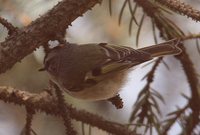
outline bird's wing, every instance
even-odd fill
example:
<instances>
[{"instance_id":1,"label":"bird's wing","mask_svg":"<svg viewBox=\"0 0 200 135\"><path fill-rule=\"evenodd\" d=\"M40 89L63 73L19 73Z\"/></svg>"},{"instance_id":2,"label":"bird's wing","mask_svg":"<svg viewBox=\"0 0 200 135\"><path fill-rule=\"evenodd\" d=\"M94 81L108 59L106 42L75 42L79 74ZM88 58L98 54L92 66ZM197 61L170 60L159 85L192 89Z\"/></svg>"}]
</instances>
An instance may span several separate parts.
<instances>
[{"instance_id":1,"label":"bird's wing","mask_svg":"<svg viewBox=\"0 0 200 135\"><path fill-rule=\"evenodd\" d=\"M151 54L145 52L140 50L136 50L132 48L124 46L109 45L106 43L100 43L99 45L103 51L104 51L108 58L110 58L112 62L117 62L128 61L132 61L132 62L136 60L143 61L151 59Z\"/></svg>"},{"instance_id":2,"label":"bird's wing","mask_svg":"<svg viewBox=\"0 0 200 135\"><path fill-rule=\"evenodd\" d=\"M93 70L94 75L99 75L117 71L132 67L133 66L137 65L152 59L152 58L156 57L160 57L166 55L177 55L181 53L182 51L178 46L180 42L180 39L174 39L155 45L153 45L136 50L132 48L123 46L108 45L105 43L100 43L99 45L100 47L104 52L108 59L101 67L96 67L98 68Z\"/></svg>"},{"instance_id":3,"label":"bird's wing","mask_svg":"<svg viewBox=\"0 0 200 135\"><path fill-rule=\"evenodd\" d=\"M131 48L130 47L120 46L108 45L105 43L100 43L99 46L103 52L104 52L107 57L107 58L106 62L101 65L102 66L97 67L87 74L86 75L85 79L88 83L88 79L90 83L92 79L94 82L98 82L100 81L114 73L119 72L126 70L131 67L138 64L142 63L151 59L152 59L151 55L150 54L143 51L139 51ZM94 84L96 83L91 83Z\"/></svg>"},{"instance_id":4,"label":"bird's wing","mask_svg":"<svg viewBox=\"0 0 200 135\"><path fill-rule=\"evenodd\" d=\"M99 44L99 45L104 52L108 58L108 59L101 67L97 67L97 69L94 69L93 72L94 75L98 75L98 72L102 72L99 74L104 74L118 71L129 68L132 66L139 64L152 59L151 54L147 53L143 51L139 51L129 47L122 46L108 45L104 43Z\"/></svg>"},{"instance_id":5,"label":"bird's wing","mask_svg":"<svg viewBox=\"0 0 200 135\"><path fill-rule=\"evenodd\" d=\"M123 46L108 45L107 43L101 43L98 45L107 57L107 60L101 66L97 67L87 74L86 77L87 78L94 80L97 82L103 80L109 75L113 73L122 71L126 70L131 67L142 63L150 60L154 57L157 57L165 55L175 55L180 54L181 51L179 47L177 46L180 42L180 40L176 39L175 39L156 45L154 45L136 50L132 48Z\"/></svg>"}]
</instances>

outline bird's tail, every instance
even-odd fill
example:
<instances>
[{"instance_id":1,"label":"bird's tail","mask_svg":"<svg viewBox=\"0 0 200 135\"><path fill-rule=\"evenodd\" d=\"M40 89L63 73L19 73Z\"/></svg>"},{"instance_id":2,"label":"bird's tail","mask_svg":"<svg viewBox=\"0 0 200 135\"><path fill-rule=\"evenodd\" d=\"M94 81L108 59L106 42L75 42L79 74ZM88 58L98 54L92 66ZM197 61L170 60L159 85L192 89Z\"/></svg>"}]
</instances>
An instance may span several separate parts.
<instances>
[{"instance_id":1,"label":"bird's tail","mask_svg":"<svg viewBox=\"0 0 200 135\"><path fill-rule=\"evenodd\" d=\"M180 40L178 39L172 39L172 40L159 44L147 47L146 47L139 49L138 50L146 52L150 54L151 54L152 57L158 57L166 55L177 55L181 53L182 51L178 46L178 45L180 42Z\"/></svg>"}]
</instances>

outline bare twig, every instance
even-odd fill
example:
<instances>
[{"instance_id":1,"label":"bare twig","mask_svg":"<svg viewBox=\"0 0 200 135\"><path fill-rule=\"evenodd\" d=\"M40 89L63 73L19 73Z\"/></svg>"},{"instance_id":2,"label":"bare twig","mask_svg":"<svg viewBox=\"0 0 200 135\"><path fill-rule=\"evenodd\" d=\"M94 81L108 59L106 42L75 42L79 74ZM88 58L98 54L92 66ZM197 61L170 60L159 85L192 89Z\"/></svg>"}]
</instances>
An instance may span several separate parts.
<instances>
[{"instance_id":1,"label":"bare twig","mask_svg":"<svg viewBox=\"0 0 200 135\"><path fill-rule=\"evenodd\" d=\"M32 94L26 91L19 90L9 87L5 87L1 86L0 89L0 100L1 100L7 103L13 103L19 105L27 106L31 106L34 107L35 111L45 112L47 114L56 116L61 117L61 113L59 108L57 106L57 100L53 97L49 95L46 91L39 94ZM94 126L113 134L120 135L134 135L134 133L130 131L124 126L120 125L122 124L117 124L113 122L108 121L97 115L92 114L83 110L78 110L71 106L66 105L66 110L69 110L70 117L76 120L81 121L92 126Z\"/></svg>"},{"instance_id":2,"label":"bare twig","mask_svg":"<svg viewBox=\"0 0 200 135\"><path fill-rule=\"evenodd\" d=\"M157 59L154 64L151 70L147 75L147 84L149 88L150 86L150 85L153 81L155 72L161 61L162 61L163 57L161 57Z\"/></svg>"},{"instance_id":3,"label":"bare twig","mask_svg":"<svg viewBox=\"0 0 200 135\"><path fill-rule=\"evenodd\" d=\"M55 94L56 92L58 103L57 101L58 107L60 110L62 118L64 122L64 124L66 128L66 135L75 135L77 134L75 130L73 129L70 116L69 111L67 107L65 107L66 105L64 97L62 92L56 84L51 81L51 86L52 84L55 89Z\"/></svg>"},{"instance_id":4,"label":"bare twig","mask_svg":"<svg viewBox=\"0 0 200 135\"><path fill-rule=\"evenodd\" d=\"M5 19L1 17L0 18L0 23L8 29L8 34L11 35L17 31L17 28L15 27L9 22Z\"/></svg>"},{"instance_id":5,"label":"bare twig","mask_svg":"<svg viewBox=\"0 0 200 135\"><path fill-rule=\"evenodd\" d=\"M34 113L35 113L33 109L34 108L31 108L27 106L26 109L27 112L26 117L26 123L24 131L25 129L25 135L31 135L32 130L31 127Z\"/></svg>"},{"instance_id":6,"label":"bare twig","mask_svg":"<svg viewBox=\"0 0 200 135\"><path fill-rule=\"evenodd\" d=\"M188 127L188 129L187 133L192 133L193 128L199 123L200 108L199 106L200 96L198 90L199 92L198 85L198 77L196 76L196 72L193 66L192 60L191 62L189 55L186 53L186 49L182 46L181 48L182 50L182 54L175 57L181 62L184 71L187 77L187 81L189 82L190 90L191 88L191 93L192 95L190 100L189 101L190 106L193 112L193 118Z\"/></svg>"},{"instance_id":7,"label":"bare twig","mask_svg":"<svg viewBox=\"0 0 200 135\"><path fill-rule=\"evenodd\" d=\"M180 1L181 0L155 0L161 4L166 6L172 10L183 15L187 15L185 16L192 18L193 20L200 21L200 11L196 9L195 9L191 6L190 5Z\"/></svg>"}]
</instances>

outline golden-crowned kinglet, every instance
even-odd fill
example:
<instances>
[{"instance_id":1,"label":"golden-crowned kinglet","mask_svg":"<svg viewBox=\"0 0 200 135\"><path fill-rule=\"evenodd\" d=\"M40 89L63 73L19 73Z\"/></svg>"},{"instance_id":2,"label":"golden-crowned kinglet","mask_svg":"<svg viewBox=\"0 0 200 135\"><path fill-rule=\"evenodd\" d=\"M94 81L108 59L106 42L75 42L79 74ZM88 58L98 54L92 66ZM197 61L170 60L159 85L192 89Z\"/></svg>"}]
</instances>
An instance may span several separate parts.
<instances>
[{"instance_id":1,"label":"golden-crowned kinglet","mask_svg":"<svg viewBox=\"0 0 200 135\"><path fill-rule=\"evenodd\" d=\"M45 70L50 74L52 81L56 83L60 88L68 93L74 97L81 99L90 100L103 100L111 98L117 95L123 84L125 80L130 68L141 63L148 61L155 57L159 57L165 55L175 55L181 52L180 48L176 46L180 41L175 39L167 42L152 46L146 47L136 50L129 47L111 45L106 43L92 44L77 45L77 44L66 43L66 45L60 45L50 50L46 55L44 59L44 68L40 69L40 71Z\"/></svg>"}]
</instances>

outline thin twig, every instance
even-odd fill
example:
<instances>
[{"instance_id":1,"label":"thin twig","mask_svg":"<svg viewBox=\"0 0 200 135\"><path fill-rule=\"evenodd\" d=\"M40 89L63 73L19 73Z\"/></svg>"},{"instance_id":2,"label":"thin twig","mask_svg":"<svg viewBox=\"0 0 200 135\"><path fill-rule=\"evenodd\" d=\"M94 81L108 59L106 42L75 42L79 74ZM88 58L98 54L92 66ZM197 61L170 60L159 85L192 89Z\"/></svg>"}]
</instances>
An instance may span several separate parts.
<instances>
[{"instance_id":1,"label":"thin twig","mask_svg":"<svg viewBox=\"0 0 200 135\"><path fill-rule=\"evenodd\" d=\"M53 96L49 95L46 91L39 94L32 94L26 91L18 90L10 87L6 87L0 86L0 100L1 100L7 103L13 103L17 105L30 106L34 106L35 111L44 112L47 114L56 116L61 117L61 113L59 107L58 109L57 100ZM130 131L124 126L120 125L121 124L115 125L117 124L107 120L97 115L93 114L92 114L83 110L78 110L75 108L71 106L66 105L66 110L69 110L70 117L75 120L84 122L86 124L97 127L110 133L117 135L134 135L136 134Z\"/></svg>"},{"instance_id":2,"label":"thin twig","mask_svg":"<svg viewBox=\"0 0 200 135\"><path fill-rule=\"evenodd\" d=\"M166 6L172 10L183 15L187 15L185 16L192 18L193 20L200 21L200 11L196 9L195 9L191 6L190 5L180 1L181 0L155 0L161 4Z\"/></svg>"},{"instance_id":3,"label":"thin twig","mask_svg":"<svg viewBox=\"0 0 200 135\"><path fill-rule=\"evenodd\" d=\"M11 35L17 31L17 28L15 27L9 22L5 19L1 17L0 18L0 23L8 29L8 34Z\"/></svg>"},{"instance_id":4,"label":"thin twig","mask_svg":"<svg viewBox=\"0 0 200 135\"><path fill-rule=\"evenodd\" d=\"M26 116L26 120L25 131L25 135L31 135L32 130L31 126L32 124L33 116L35 113L35 111L33 110L34 109L27 106L26 109L27 113Z\"/></svg>"},{"instance_id":5,"label":"thin twig","mask_svg":"<svg viewBox=\"0 0 200 135\"><path fill-rule=\"evenodd\" d=\"M58 102L57 103L58 107L60 110L62 118L63 119L66 130L66 135L75 135L77 134L75 130L73 129L70 116L69 111L67 107L65 107L66 105L64 97L62 92L58 86L54 83L51 81L51 85L54 87Z\"/></svg>"}]
</instances>

